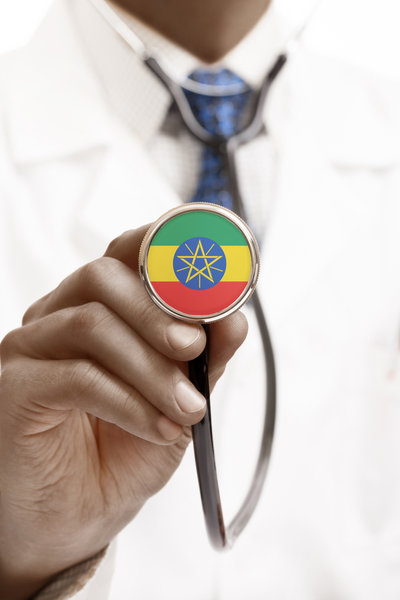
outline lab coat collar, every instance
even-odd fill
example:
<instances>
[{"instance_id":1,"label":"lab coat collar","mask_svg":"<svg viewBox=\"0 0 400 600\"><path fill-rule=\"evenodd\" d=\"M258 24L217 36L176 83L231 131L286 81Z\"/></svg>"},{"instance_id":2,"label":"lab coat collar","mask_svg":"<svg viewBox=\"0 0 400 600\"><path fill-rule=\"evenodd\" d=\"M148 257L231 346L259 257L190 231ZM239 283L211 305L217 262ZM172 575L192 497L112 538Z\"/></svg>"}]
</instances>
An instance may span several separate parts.
<instances>
[{"instance_id":1,"label":"lab coat collar","mask_svg":"<svg viewBox=\"0 0 400 600\"><path fill-rule=\"evenodd\" d=\"M125 121L144 143L150 142L161 126L172 103L172 99L167 89L147 67L143 62L115 31L91 3L90 0L71 0L71 11L76 24L76 28L86 55L91 61L110 103L120 117ZM181 73L189 73L198 66L199 61L188 53L176 46L129 15L117 6L112 7L135 34L139 37L148 48L157 47Z\"/></svg>"},{"instance_id":2,"label":"lab coat collar","mask_svg":"<svg viewBox=\"0 0 400 600\"><path fill-rule=\"evenodd\" d=\"M11 151L16 164L25 164L54 159L85 151L97 145L107 144L109 137L109 107L110 103L144 143L148 143L161 125L171 104L170 96L162 85L135 56L133 52L113 31L87 0L55 0L29 45L4 58L3 83ZM224 58L223 64L239 74L252 85L257 86L288 35L276 11L270 10L245 39ZM132 18L128 18L129 25L135 29L149 47L158 46L174 66L183 74L188 74L201 63L197 59ZM111 75L119 70L119 75Z\"/></svg>"},{"instance_id":3,"label":"lab coat collar","mask_svg":"<svg viewBox=\"0 0 400 600\"><path fill-rule=\"evenodd\" d=\"M172 103L171 96L165 87L143 63L99 13L89 0L70 0L72 12L75 19L78 33L109 98L115 110L145 143L150 142L161 126ZM234 49L220 61L220 66L228 68L240 76L255 89L260 87L265 74L276 57L281 51L288 34L280 15L271 6L257 24ZM110 3L121 18L146 46L150 50L167 62L180 77L185 78L196 69L200 67L208 69L219 65L206 65L198 59L157 32L151 29L118 6Z\"/></svg>"},{"instance_id":4,"label":"lab coat collar","mask_svg":"<svg viewBox=\"0 0 400 600\"><path fill-rule=\"evenodd\" d=\"M322 153L338 168L383 169L394 166L399 160L399 139L400 127L398 106L400 102L400 89L398 82L389 80L345 62L316 52L305 46L292 60L285 74L287 78L289 69L293 111L296 121L308 127L307 138L315 137Z\"/></svg>"},{"instance_id":5,"label":"lab coat collar","mask_svg":"<svg viewBox=\"0 0 400 600\"><path fill-rule=\"evenodd\" d=\"M110 139L110 116L109 101L101 80L93 74L93 66L87 62L86 53L76 29L69 0L55 0L41 26L28 46L0 59L3 93L11 152L16 164L28 164L67 156L108 144ZM297 56L292 56L272 88L271 97L279 96L279 102L268 101L266 107L266 123L272 134L276 134L280 146L286 123L292 122L285 113L288 98L296 89L296 97L290 103L290 110L296 112L300 120L309 121L312 135L316 133L320 141L320 151L333 164L341 168L385 168L397 164L399 157L398 132L390 128L400 102L398 87L383 78L382 85L377 85L377 78L366 73L364 78L354 78L354 69L308 50L301 50ZM238 64L246 53L239 48L226 57L228 65ZM252 38L252 44L259 44L259 37L256 31ZM314 101L310 104L310 87ZM367 93L370 78L371 95Z\"/></svg>"}]
</instances>

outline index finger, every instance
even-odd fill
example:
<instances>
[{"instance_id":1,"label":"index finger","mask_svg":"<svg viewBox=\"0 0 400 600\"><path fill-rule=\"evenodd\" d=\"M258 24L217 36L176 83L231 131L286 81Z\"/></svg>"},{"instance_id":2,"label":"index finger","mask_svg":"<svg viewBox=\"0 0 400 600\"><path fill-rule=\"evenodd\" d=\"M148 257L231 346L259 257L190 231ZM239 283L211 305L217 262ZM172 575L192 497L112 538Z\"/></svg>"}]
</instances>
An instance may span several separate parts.
<instances>
[{"instance_id":1,"label":"index finger","mask_svg":"<svg viewBox=\"0 0 400 600\"><path fill-rule=\"evenodd\" d=\"M106 257L114 258L124 263L137 273L138 271L138 257L142 241L151 224L148 224L134 230L128 230L112 241L109 245L104 255Z\"/></svg>"},{"instance_id":2,"label":"index finger","mask_svg":"<svg viewBox=\"0 0 400 600\"><path fill-rule=\"evenodd\" d=\"M205 333L200 325L180 322L161 311L152 301L144 288L137 272L138 256L141 242L148 227L144 227L127 232L112 242L103 257L82 267L68 277L52 292L31 306L24 318L24 325L63 309L95 302L103 304L119 316L135 331L153 347L166 356L178 360L190 360L201 352L205 344Z\"/></svg>"}]
</instances>

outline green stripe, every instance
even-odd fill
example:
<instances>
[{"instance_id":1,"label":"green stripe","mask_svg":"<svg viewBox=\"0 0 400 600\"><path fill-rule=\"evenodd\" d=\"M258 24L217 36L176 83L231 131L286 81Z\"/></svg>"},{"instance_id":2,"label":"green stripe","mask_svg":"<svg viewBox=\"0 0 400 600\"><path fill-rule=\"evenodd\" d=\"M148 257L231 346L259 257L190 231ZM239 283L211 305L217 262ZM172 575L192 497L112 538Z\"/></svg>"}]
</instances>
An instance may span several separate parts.
<instances>
[{"instance_id":1,"label":"green stripe","mask_svg":"<svg viewBox=\"0 0 400 600\"><path fill-rule=\"evenodd\" d=\"M194 211L176 216L165 224L162 227L153 238L152 245L174 245L178 246L187 240L194 237L206 237L211 239L220 245L229 245L242 246L247 245L246 239L236 226L222 216L202 211Z\"/></svg>"}]
</instances>

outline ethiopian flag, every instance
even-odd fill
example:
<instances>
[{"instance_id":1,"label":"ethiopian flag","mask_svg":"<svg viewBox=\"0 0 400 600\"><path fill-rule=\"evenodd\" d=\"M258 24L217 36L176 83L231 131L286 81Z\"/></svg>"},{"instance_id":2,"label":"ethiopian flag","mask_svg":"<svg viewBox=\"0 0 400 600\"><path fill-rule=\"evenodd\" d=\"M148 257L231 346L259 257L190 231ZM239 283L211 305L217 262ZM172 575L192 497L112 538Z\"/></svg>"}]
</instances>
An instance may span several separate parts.
<instances>
[{"instance_id":1,"label":"ethiopian flag","mask_svg":"<svg viewBox=\"0 0 400 600\"><path fill-rule=\"evenodd\" d=\"M202 210L192 210L173 217L162 226L154 236L149 247L147 259L147 272L153 290L162 301L173 309L185 314L207 316L223 311L236 302L245 291L252 272L251 256L247 240L237 226L222 215Z\"/></svg>"}]
</instances>

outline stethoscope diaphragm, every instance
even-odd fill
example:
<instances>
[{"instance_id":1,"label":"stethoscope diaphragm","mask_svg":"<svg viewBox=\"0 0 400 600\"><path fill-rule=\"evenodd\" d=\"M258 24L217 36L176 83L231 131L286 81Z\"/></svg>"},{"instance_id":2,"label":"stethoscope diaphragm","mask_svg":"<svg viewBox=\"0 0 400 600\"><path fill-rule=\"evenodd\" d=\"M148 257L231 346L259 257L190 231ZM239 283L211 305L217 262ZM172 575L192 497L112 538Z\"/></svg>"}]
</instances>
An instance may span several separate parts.
<instances>
[{"instance_id":1,"label":"stethoscope diaphragm","mask_svg":"<svg viewBox=\"0 0 400 600\"><path fill-rule=\"evenodd\" d=\"M188 322L211 323L233 313L246 303L254 291L259 275L259 253L256 240L247 224L230 210L213 204L201 203L191 203L172 209L161 217L150 227L143 241L139 255L139 272L147 291L154 302L169 315Z\"/></svg>"}]
</instances>

